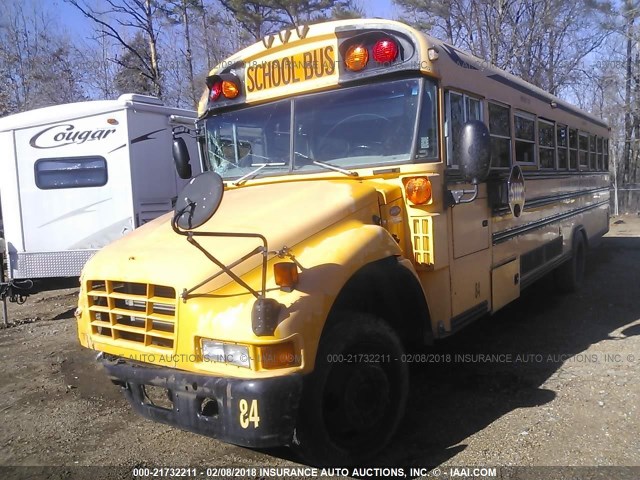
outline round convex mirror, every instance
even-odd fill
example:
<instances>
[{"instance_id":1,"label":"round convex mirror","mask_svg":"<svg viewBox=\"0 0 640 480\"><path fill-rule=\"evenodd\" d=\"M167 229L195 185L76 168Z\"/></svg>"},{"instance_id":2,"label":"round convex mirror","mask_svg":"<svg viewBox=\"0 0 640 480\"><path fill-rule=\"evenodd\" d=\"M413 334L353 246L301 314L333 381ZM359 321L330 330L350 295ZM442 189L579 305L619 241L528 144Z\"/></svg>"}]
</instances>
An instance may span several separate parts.
<instances>
[{"instance_id":1,"label":"round convex mirror","mask_svg":"<svg viewBox=\"0 0 640 480\"><path fill-rule=\"evenodd\" d=\"M209 171L201 174L193 178L189 182L178 195L174 209L176 222L179 227L184 230L189 230L194 229L204 224L212 217L219 207L224 193L224 186L222 178L217 173Z\"/></svg>"}]
</instances>

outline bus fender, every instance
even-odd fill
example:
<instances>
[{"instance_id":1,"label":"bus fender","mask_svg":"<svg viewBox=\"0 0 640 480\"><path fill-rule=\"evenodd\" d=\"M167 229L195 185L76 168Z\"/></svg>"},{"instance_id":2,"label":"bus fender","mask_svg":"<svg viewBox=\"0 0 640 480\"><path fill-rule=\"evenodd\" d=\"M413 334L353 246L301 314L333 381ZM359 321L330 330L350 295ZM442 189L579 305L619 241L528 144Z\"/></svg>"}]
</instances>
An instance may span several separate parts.
<instances>
[{"instance_id":1,"label":"bus fender","mask_svg":"<svg viewBox=\"0 0 640 480\"><path fill-rule=\"evenodd\" d=\"M396 331L407 349L432 344L433 340L428 303L416 272L409 260L401 256L390 256L368 263L355 272L343 286L331 309L325 329L336 319L341 317L340 313L352 311L371 314L383 319Z\"/></svg>"},{"instance_id":2,"label":"bus fender","mask_svg":"<svg viewBox=\"0 0 640 480\"><path fill-rule=\"evenodd\" d=\"M305 360L305 370L312 369L321 335L331 323L344 316L338 314L347 311L372 314L384 320L396 330L405 347L433 343L429 312L425 295L411 262L402 256L402 252L397 243L385 229L379 226L359 224L353 228L345 229L334 235L325 234L321 241L310 240L294 248L296 261L300 265L299 283L292 292L276 295L285 306L281 314L278 337L301 332L304 338Z\"/></svg>"}]
</instances>

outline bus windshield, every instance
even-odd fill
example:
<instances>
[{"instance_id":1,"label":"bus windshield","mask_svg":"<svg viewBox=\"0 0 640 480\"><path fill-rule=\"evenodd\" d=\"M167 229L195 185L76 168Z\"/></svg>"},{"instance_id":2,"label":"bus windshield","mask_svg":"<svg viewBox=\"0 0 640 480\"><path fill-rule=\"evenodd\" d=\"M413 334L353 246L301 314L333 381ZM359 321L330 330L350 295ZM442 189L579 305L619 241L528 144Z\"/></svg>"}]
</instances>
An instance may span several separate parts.
<instances>
[{"instance_id":1,"label":"bus windshield","mask_svg":"<svg viewBox=\"0 0 640 480\"><path fill-rule=\"evenodd\" d=\"M424 160L437 159L436 84L431 80L414 78L345 88L334 91L312 94L214 115L205 120L208 151L208 168L218 173L225 179L244 178L261 175L319 171L329 166L344 169L366 167L408 162L414 149L414 134L419 110L420 98L424 99L420 112L418 132L419 139L415 155Z\"/></svg>"}]
</instances>

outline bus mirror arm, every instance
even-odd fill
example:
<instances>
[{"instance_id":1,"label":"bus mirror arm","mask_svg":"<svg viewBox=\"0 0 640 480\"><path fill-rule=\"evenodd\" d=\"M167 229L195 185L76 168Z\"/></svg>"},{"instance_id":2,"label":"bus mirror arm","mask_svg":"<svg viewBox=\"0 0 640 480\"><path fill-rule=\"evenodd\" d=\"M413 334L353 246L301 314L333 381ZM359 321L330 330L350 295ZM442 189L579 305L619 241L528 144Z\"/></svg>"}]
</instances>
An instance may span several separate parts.
<instances>
[{"instance_id":1,"label":"bus mirror arm","mask_svg":"<svg viewBox=\"0 0 640 480\"><path fill-rule=\"evenodd\" d=\"M458 204L467 203L471 203L477 198L479 190L478 188L478 184L474 184L472 189L448 190L449 197L447 203L448 206L454 206ZM463 198L467 195L471 195L471 197Z\"/></svg>"},{"instance_id":2,"label":"bus mirror arm","mask_svg":"<svg viewBox=\"0 0 640 480\"><path fill-rule=\"evenodd\" d=\"M266 297L266 287L267 265L269 252L266 238L260 234L220 232L198 232L181 230L177 224L177 218L184 212L179 212L172 222L173 230L178 234L186 236L187 241L198 249L213 263L217 266L220 270L189 289L183 289L180 296L185 304L189 298L208 295L206 294L194 294L193 292L224 273L245 289L256 298L251 312L252 328L255 335L260 336L272 336L276 328L281 310L284 306L275 299ZM226 265L209 252L194 238L197 236L209 237L246 238L255 238L261 240L262 244L230 264ZM254 289L234 272L232 269L255 255L262 255L262 276L260 290Z\"/></svg>"}]
</instances>

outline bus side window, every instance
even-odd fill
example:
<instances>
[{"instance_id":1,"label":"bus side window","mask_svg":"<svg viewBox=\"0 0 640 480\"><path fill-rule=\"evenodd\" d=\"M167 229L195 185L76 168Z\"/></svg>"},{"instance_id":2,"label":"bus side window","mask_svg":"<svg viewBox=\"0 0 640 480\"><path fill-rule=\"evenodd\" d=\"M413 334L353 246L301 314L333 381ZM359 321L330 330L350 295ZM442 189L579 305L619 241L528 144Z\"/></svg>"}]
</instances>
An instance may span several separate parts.
<instances>
[{"instance_id":1,"label":"bus side window","mask_svg":"<svg viewBox=\"0 0 640 480\"><path fill-rule=\"evenodd\" d=\"M491 166L495 168L509 168L511 161L511 143L510 120L510 107L493 103L489 103L489 124L491 147Z\"/></svg>"},{"instance_id":2,"label":"bus side window","mask_svg":"<svg viewBox=\"0 0 640 480\"><path fill-rule=\"evenodd\" d=\"M535 164L535 118L533 115L522 112L517 112L514 116L515 144L516 156L516 161L519 163Z\"/></svg>"},{"instance_id":3,"label":"bus side window","mask_svg":"<svg viewBox=\"0 0 640 480\"><path fill-rule=\"evenodd\" d=\"M565 125L557 124L556 128L557 136L557 143L558 165L558 169L562 170L566 170L568 167L568 141L567 128Z\"/></svg>"},{"instance_id":4,"label":"bus side window","mask_svg":"<svg viewBox=\"0 0 640 480\"><path fill-rule=\"evenodd\" d=\"M482 121L482 101L478 99L471 97L465 96L466 104L466 121L475 120Z\"/></svg>"},{"instance_id":5,"label":"bus side window","mask_svg":"<svg viewBox=\"0 0 640 480\"><path fill-rule=\"evenodd\" d=\"M451 167L457 167L456 151L458 136L463 125L470 120L478 120L482 121L482 100L467 95L452 91L446 91L446 117L445 124L446 128L445 132L447 153L447 164Z\"/></svg>"},{"instance_id":6,"label":"bus side window","mask_svg":"<svg viewBox=\"0 0 640 480\"><path fill-rule=\"evenodd\" d=\"M578 167L578 138L576 129L571 128L569 131L569 141L570 157L569 170L576 170Z\"/></svg>"},{"instance_id":7,"label":"bus side window","mask_svg":"<svg viewBox=\"0 0 640 480\"><path fill-rule=\"evenodd\" d=\"M601 170L605 169L603 167L603 141L602 137L597 137L597 170L601 171Z\"/></svg>"},{"instance_id":8,"label":"bus side window","mask_svg":"<svg viewBox=\"0 0 640 480\"><path fill-rule=\"evenodd\" d=\"M596 136L594 135L590 135L589 138L590 142L589 165L589 169L592 170L597 170L596 149Z\"/></svg>"},{"instance_id":9,"label":"bus side window","mask_svg":"<svg viewBox=\"0 0 640 480\"><path fill-rule=\"evenodd\" d=\"M579 134L579 170L588 170L588 157L589 141L589 137L587 133L580 131Z\"/></svg>"},{"instance_id":10,"label":"bus side window","mask_svg":"<svg viewBox=\"0 0 640 480\"><path fill-rule=\"evenodd\" d=\"M555 140L555 131L553 122L540 119L538 121L538 146L539 164L540 168L551 169L555 169L555 149L556 145Z\"/></svg>"},{"instance_id":11,"label":"bus side window","mask_svg":"<svg viewBox=\"0 0 640 480\"><path fill-rule=\"evenodd\" d=\"M446 95L447 101L447 116L446 125L447 129L446 133L447 153L447 164L450 166L456 166L456 157L455 155L457 139L461 128L464 123L464 102L462 94L457 93L455 92L447 91Z\"/></svg>"},{"instance_id":12,"label":"bus side window","mask_svg":"<svg viewBox=\"0 0 640 480\"><path fill-rule=\"evenodd\" d=\"M427 161L434 162L439 161L438 155L437 114L437 88L435 83L425 82L418 130L417 140L416 159L423 159Z\"/></svg>"}]
</instances>

